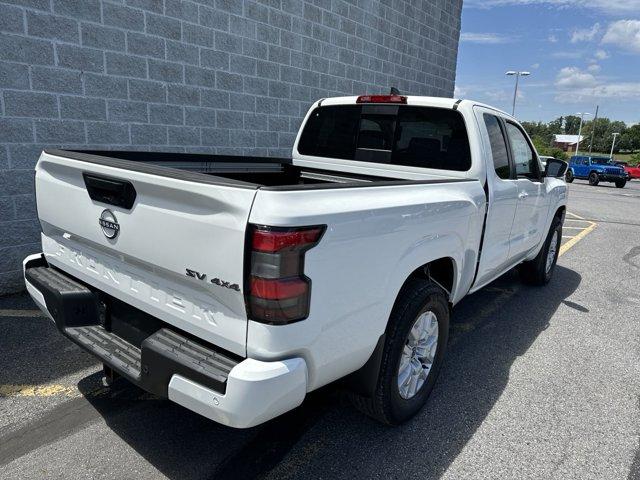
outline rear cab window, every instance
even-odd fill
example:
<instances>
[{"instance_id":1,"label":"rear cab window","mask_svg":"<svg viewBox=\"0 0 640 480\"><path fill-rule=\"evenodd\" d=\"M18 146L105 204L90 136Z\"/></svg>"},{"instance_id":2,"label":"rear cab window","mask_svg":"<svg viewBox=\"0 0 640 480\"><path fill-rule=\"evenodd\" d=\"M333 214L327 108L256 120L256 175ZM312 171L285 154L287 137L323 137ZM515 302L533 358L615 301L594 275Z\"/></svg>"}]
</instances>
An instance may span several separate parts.
<instances>
[{"instance_id":1,"label":"rear cab window","mask_svg":"<svg viewBox=\"0 0 640 480\"><path fill-rule=\"evenodd\" d=\"M310 115L303 129L298 145L298 152L303 155L436 169L458 171L468 171L472 164L466 127L460 113L450 109L404 105L367 104L363 105L341 105L318 107Z\"/></svg>"}]
</instances>

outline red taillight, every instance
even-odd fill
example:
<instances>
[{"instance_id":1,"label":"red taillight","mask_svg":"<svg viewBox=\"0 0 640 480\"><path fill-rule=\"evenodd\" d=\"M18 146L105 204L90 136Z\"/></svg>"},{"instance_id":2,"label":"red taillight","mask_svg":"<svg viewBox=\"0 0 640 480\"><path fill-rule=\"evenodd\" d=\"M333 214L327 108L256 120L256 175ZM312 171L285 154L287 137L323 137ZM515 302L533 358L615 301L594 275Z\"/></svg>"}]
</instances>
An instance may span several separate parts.
<instances>
[{"instance_id":1,"label":"red taillight","mask_svg":"<svg viewBox=\"0 0 640 480\"><path fill-rule=\"evenodd\" d=\"M407 104L407 97L402 95L364 95L357 98L356 103L386 103Z\"/></svg>"},{"instance_id":2,"label":"red taillight","mask_svg":"<svg viewBox=\"0 0 640 480\"><path fill-rule=\"evenodd\" d=\"M286 279L265 279L251 276L251 294L267 300L278 300L295 297L299 296L307 292L308 284L303 280L298 278Z\"/></svg>"},{"instance_id":3,"label":"red taillight","mask_svg":"<svg viewBox=\"0 0 640 480\"><path fill-rule=\"evenodd\" d=\"M285 324L304 319L308 316L310 297L310 280L304 274L304 260L305 252L317 244L324 231L324 226L289 228L258 226L251 226L251 251L248 295L247 302L250 318L257 321L274 324Z\"/></svg>"},{"instance_id":4,"label":"red taillight","mask_svg":"<svg viewBox=\"0 0 640 480\"><path fill-rule=\"evenodd\" d=\"M253 250L273 253L288 247L301 247L307 245L314 244L318 239L323 230L320 228L313 228L306 230L287 230L283 231L271 230L261 230L257 229L253 231L252 246Z\"/></svg>"}]
</instances>

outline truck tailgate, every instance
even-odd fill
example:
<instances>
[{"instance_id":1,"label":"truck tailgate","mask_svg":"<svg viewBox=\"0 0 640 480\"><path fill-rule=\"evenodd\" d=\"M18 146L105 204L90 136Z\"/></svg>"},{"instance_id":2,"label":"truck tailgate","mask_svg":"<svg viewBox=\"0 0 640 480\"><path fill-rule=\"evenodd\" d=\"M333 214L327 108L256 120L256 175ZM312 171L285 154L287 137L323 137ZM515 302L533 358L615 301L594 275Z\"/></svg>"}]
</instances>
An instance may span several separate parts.
<instances>
[{"instance_id":1,"label":"truck tailgate","mask_svg":"<svg viewBox=\"0 0 640 480\"><path fill-rule=\"evenodd\" d=\"M247 221L257 187L248 184L234 185L197 180L193 173L185 174L162 175L140 168L126 168L131 162L95 163L44 152L36 167L36 192L38 213L43 233L43 251L49 263L81 280L174 326L239 355L245 356L247 321L243 292L244 247ZM128 181L136 195L130 207L117 205L124 195L121 188ZM99 180L87 189L86 174Z\"/></svg>"}]
</instances>

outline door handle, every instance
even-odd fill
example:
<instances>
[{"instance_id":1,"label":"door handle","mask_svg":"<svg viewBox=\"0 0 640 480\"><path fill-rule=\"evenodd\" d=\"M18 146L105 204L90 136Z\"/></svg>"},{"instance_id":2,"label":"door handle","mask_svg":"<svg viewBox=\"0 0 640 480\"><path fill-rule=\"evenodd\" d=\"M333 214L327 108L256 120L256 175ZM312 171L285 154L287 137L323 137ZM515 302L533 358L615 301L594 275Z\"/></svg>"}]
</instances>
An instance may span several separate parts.
<instances>
[{"instance_id":1,"label":"door handle","mask_svg":"<svg viewBox=\"0 0 640 480\"><path fill-rule=\"evenodd\" d=\"M525 192L523 191L518 194L518 198L520 199L524 199L528 197L529 195Z\"/></svg>"}]
</instances>

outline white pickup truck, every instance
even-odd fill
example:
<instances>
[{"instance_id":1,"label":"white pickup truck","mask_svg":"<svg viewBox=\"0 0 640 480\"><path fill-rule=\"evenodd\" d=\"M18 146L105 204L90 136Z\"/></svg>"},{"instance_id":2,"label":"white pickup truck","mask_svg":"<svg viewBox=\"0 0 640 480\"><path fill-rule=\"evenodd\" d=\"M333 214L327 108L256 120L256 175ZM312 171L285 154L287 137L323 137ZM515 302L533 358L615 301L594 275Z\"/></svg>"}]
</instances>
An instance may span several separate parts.
<instances>
[{"instance_id":1,"label":"white pickup truck","mask_svg":"<svg viewBox=\"0 0 640 480\"><path fill-rule=\"evenodd\" d=\"M254 426L301 405L307 393L341 378L362 411L389 425L409 419L422 407L432 389L445 354L452 306L517 265L525 282L540 285L548 283L557 260L567 199L564 162L550 159L544 172L532 143L516 120L504 112L467 100L394 95L327 98L313 104L303 122L290 159L164 153L44 150L37 164L35 182L43 252L24 259L25 288L63 334L101 360L108 376L119 375L144 389L223 424L238 427Z\"/></svg>"}]
</instances>

